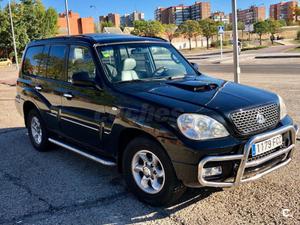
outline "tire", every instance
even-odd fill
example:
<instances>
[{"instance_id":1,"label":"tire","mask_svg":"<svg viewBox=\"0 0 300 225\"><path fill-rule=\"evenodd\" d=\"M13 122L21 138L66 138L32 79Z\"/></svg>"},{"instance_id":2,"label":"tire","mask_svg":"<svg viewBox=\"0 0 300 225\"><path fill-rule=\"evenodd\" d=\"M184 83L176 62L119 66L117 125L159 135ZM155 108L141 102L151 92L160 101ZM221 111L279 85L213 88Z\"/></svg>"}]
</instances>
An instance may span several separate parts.
<instances>
[{"instance_id":1,"label":"tire","mask_svg":"<svg viewBox=\"0 0 300 225\"><path fill-rule=\"evenodd\" d=\"M27 122L27 127L30 140L33 146L37 151L44 152L49 150L50 144L48 140L48 132L46 128L46 126L42 118L39 113L36 109L34 109L29 112L26 120ZM41 138L37 138L37 134L39 137Z\"/></svg>"},{"instance_id":2,"label":"tire","mask_svg":"<svg viewBox=\"0 0 300 225\"><path fill-rule=\"evenodd\" d=\"M186 188L177 178L171 161L166 153L159 144L146 137L138 137L129 143L124 152L122 161L124 178L129 189L133 193L142 201L153 206L164 206L172 204L182 196L186 189ZM145 162L149 162L152 162L153 169L152 167L145 166Z\"/></svg>"}]
</instances>

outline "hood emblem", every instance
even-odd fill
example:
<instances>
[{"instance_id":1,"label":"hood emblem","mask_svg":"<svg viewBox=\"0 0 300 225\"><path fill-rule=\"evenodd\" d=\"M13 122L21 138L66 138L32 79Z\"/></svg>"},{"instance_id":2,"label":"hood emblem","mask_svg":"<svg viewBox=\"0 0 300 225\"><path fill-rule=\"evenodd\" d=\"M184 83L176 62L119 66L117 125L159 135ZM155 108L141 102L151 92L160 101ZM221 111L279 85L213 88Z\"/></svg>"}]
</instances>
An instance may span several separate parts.
<instances>
[{"instance_id":1,"label":"hood emblem","mask_svg":"<svg viewBox=\"0 0 300 225\"><path fill-rule=\"evenodd\" d=\"M258 113L256 117L256 121L258 124L262 124L266 122L265 116L263 114L259 113Z\"/></svg>"}]
</instances>

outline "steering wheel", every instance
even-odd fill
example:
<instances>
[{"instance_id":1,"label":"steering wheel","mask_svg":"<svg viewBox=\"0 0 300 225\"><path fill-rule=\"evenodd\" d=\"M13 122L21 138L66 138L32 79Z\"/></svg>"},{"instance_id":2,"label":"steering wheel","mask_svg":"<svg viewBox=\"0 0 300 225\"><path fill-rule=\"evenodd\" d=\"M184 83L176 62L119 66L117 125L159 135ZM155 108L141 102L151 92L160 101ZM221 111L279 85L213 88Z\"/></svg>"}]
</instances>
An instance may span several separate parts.
<instances>
[{"instance_id":1,"label":"steering wheel","mask_svg":"<svg viewBox=\"0 0 300 225\"><path fill-rule=\"evenodd\" d=\"M153 76L159 76L164 73L164 72L168 70L169 69L164 66L162 66L158 68L153 72Z\"/></svg>"}]
</instances>

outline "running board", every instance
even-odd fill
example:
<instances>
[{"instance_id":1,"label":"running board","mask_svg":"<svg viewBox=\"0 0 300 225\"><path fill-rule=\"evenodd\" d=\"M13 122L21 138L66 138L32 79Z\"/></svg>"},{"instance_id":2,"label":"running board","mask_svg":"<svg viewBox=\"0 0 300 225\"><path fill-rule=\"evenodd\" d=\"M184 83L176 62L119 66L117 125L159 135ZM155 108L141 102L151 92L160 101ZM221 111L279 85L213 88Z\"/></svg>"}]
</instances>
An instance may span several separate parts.
<instances>
[{"instance_id":1,"label":"running board","mask_svg":"<svg viewBox=\"0 0 300 225\"><path fill-rule=\"evenodd\" d=\"M116 166L116 163L111 161L105 160L100 158L87 153L71 146L59 141L55 140L51 138L49 138L48 141L54 144L59 146L76 153L80 155L90 159L106 166Z\"/></svg>"}]
</instances>

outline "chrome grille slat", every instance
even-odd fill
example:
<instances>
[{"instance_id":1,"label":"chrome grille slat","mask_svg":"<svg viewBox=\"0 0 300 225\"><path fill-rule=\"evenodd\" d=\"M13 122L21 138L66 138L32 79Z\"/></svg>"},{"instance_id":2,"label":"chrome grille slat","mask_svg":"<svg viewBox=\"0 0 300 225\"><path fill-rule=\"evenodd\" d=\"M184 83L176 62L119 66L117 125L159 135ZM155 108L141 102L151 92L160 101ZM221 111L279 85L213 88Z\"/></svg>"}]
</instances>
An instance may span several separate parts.
<instances>
[{"instance_id":1,"label":"chrome grille slat","mask_svg":"<svg viewBox=\"0 0 300 225\"><path fill-rule=\"evenodd\" d=\"M271 104L269 105L263 106L255 108L232 113L231 115L231 119L233 123L238 131L240 133L244 135L249 134L251 134L264 129L275 126L279 121L279 106L276 104ZM262 114L265 118L265 122L261 124L257 123L257 116L258 114Z\"/></svg>"}]
</instances>

